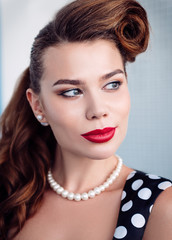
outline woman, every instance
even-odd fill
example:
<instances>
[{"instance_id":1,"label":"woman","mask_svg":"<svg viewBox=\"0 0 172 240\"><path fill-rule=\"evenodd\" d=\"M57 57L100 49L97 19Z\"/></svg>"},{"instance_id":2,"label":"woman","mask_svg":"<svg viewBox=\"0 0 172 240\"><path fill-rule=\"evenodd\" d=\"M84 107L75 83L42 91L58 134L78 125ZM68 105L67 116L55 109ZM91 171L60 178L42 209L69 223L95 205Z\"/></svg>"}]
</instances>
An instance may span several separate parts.
<instances>
[{"instance_id":1,"label":"woman","mask_svg":"<svg viewBox=\"0 0 172 240\"><path fill-rule=\"evenodd\" d=\"M134 61L136 56L147 49L149 34L149 26L145 10L135 0L85 0L78 0L66 6L58 12L53 21L44 27L35 39L31 53L30 66L24 72L12 98L1 118L0 169L1 181L0 209L1 213L0 220L1 239L29 240L62 239L97 239L101 240L118 239L171 239L172 233L171 229L172 217L170 211L172 207L171 201L172 193L171 182L166 179L136 171L122 164L122 159L114 154L125 137L130 107L130 99L127 84L126 63Z\"/></svg>"}]
</instances>

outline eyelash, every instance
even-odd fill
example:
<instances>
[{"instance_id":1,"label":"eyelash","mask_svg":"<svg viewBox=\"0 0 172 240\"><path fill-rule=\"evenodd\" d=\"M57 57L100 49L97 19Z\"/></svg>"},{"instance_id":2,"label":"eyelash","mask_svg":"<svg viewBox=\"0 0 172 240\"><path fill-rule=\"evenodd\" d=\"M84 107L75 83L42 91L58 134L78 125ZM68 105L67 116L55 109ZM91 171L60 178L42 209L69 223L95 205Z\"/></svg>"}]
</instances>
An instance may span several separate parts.
<instances>
[{"instance_id":1,"label":"eyelash","mask_svg":"<svg viewBox=\"0 0 172 240\"><path fill-rule=\"evenodd\" d=\"M107 90L115 90L119 89L120 85L121 87L122 82L120 81L115 81L111 82L105 85L105 87L110 85L114 84L118 85L114 88L110 89Z\"/></svg>"},{"instance_id":2,"label":"eyelash","mask_svg":"<svg viewBox=\"0 0 172 240\"><path fill-rule=\"evenodd\" d=\"M58 95L68 98L72 98L82 94L83 93L82 90L81 90L78 88L73 88L75 89L70 89L65 91L61 91ZM106 89L111 91L116 90L114 91L118 90L122 83L121 81L115 81L111 82L107 84L102 88L106 88L104 87L114 84L118 85L114 88L108 89ZM71 92L75 93L73 92L76 91L77 91L77 94L72 96L68 95L64 95Z\"/></svg>"},{"instance_id":3,"label":"eyelash","mask_svg":"<svg viewBox=\"0 0 172 240\"><path fill-rule=\"evenodd\" d=\"M75 88L73 89L68 89L70 90L60 92L58 95L60 95L64 97L69 98L76 97L78 95L82 94L82 92L79 88ZM67 95L64 94L72 92L76 91L79 93L79 94L71 96Z\"/></svg>"}]
</instances>

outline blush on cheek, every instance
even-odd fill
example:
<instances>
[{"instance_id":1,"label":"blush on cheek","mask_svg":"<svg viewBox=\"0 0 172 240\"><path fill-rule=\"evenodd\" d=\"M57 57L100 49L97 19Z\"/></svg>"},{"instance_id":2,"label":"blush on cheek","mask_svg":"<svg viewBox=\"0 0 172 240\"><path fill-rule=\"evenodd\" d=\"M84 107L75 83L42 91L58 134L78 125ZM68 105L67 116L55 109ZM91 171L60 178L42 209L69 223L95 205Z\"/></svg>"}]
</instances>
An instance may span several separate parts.
<instances>
[{"instance_id":1,"label":"blush on cheek","mask_svg":"<svg viewBox=\"0 0 172 240\"><path fill-rule=\"evenodd\" d=\"M121 109L123 109L123 112L124 116L128 116L129 114L131 105L130 100L130 96L128 91L127 91L124 99L123 100L122 104L121 105Z\"/></svg>"}]
</instances>

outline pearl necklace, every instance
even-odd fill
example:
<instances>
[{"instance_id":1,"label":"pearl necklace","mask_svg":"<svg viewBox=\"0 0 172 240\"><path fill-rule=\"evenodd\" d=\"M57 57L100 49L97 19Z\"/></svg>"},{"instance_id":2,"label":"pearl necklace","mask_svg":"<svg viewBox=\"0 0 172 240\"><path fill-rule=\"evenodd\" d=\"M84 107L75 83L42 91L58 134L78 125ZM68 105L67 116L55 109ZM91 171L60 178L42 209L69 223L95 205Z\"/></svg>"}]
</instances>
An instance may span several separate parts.
<instances>
[{"instance_id":1,"label":"pearl necklace","mask_svg":"<svg viewBox=\"0 0 172 240\"><path fill-rule=\"evenodd\" d=\"M87 200L91 198L93 198L98 195L110 186L115 180L118 176L121 170L122 166L122 159L118 156L117 155L118 161L118 163L116 168L104 183L101 185L92 189L87 193L85 192L81 194L77 193L69 192L62 187L55 181L52 175L51 170L48 171L47 179L51 188L59 195L69 200L73 200L78 201L83 200Z\"/></svg>"}]
</instances>

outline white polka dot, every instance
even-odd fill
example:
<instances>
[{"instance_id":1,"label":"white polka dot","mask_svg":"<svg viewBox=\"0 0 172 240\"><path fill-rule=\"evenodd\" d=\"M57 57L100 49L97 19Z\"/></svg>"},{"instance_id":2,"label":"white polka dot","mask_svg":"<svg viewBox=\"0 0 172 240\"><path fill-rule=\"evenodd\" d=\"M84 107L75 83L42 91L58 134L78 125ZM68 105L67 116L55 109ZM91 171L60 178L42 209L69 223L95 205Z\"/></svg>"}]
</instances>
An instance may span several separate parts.
<instances>
[{"instance_id":1,"label":"white polka dot","mask_svg":"<svg viewBox=\"0 0 172 240\"><path fill-rule=\"evenodd\" d=\"M123 200L126 196L126 192L124 190L122 193L121 200Z\"/></svg>"},{"instance_id":2,"label":"white polka dot","mask_svg":"<svg viewBox=\"0 0 172 240\"><path fill-rule=\"evenodd\" d=\"M128 176L127 179L128 180L130 179L135 175L136 171L131 172Z\"/></svg>"},{"instance_id":3,"label":"white polka dot","mask_svg":"<svg viewBox=\"0 0 172 240\"><path fill-rule=\"evenodd\" d=\"M165 181L161 183L158 185L158 187L159 189L164 190L167 188L172 186L172 183L169 181Z\"/></svg>"},{"instance_id":4,"label":"white polka dot","mask_svg":"<svg viewBox=\"0 0 172 240\"><path fill-rule=\"evenodd\" d=\"M152 204L149 209L150 214L151 213L153 206L153 204Z\"/></svg>"},{"instance_id":5,"label":"white polka dot","mask_svg":"<svg viewBox=\"0 0 172 240\"><path fill-rule=\"evenodd\" d=\"M151 197L152 193L150 189L148 188L144 188L142 189L138 192L139 199L140 198L144 200L147 200Z\"/></svg>"},{"instance_id":6,"label":"white polka dot","mask_svg":"<svg viewBox=\"0 0 172 240\"><path fill-rule=\"evenodd\" d=\"M114 236L115 238L120 239L124 238L127 234L127 230L124 226L120 226L116 228Z\"/></svg>"},{"instance_id":7,"label":"white polka dot","mask_svg":"<svg viewBox=\"0 0 172 240\"><path fill-rule=\"evenodd\" d=\"M150 174L145 174L151 179L160 179L160 177L156 175Z\"/></svg>"},{"instance_id":8,"label":"white polka dot","mask_svg":"<svg viewBox=\"0 0 172 240\"><path fill-rule=\"evenodd\" d=\"M123 205L122 209L120 209L124 212L127 211L133 206L133 202L131 200L129 201Z\"/></svg>"},{"instance_id":9,"label":"white polka dot","mask_svg":"<svg viewBox=\"0 0 172 240\"><path fill-rule=\"evenodd\" d=\"M137 228L142 228L145 224L145 217L144 219L143 215L139 214L137 214L133 215L133 217L131 219L132 224Z\"/></svg>"},{"instance_id":10,"label":"white polka dot","mask_svg":"<svg viewBox=\"0 0 172 240\"><path fill-rule=\"evenodd\" d=\"M135 181L134 181L132 185L132 189L136 191L137 190L143 185L143 180L139 179Z\"/></svg>"}]
</instances>

